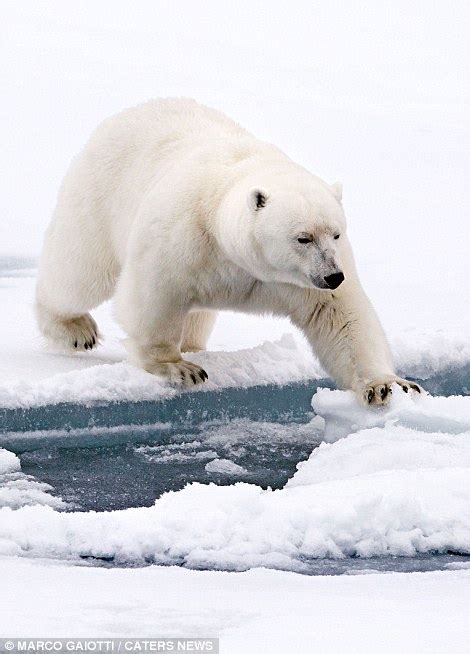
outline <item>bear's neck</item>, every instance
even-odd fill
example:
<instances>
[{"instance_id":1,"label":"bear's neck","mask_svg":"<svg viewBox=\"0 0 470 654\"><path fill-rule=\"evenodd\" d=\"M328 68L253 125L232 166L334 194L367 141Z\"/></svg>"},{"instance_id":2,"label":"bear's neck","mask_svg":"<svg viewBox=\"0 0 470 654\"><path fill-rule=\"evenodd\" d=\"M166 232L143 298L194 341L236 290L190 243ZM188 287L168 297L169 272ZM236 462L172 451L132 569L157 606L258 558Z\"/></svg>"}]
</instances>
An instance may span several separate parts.
<instances>
[{"instance_id":1,"label":"bear's neck","mask_svg":"<svg viewBox=\"0 0 470 654\"><path fill-rule=\"evenodd\" d=\"M212 226L213 235L224 257L260 281L269 281L268 271L263 269L263 262L264 258L253 234L253 218L248 209L242 202L248 202L249 193L252 187L252 180L247 178L231 188L222 199L218 208L213 217Z\"/></svg>"}]
</instances>

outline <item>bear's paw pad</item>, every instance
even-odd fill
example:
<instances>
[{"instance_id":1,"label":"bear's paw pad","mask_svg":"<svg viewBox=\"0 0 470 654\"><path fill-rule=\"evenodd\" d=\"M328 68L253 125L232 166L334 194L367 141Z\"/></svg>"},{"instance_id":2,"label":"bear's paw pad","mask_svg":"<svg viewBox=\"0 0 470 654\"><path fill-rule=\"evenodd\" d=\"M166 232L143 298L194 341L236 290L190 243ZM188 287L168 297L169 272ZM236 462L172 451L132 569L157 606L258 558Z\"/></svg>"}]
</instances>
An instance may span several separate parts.
<instances>
[{"instance_id":1,"label":"bear's paw pad","mask_svg":"<svg viewBox=\"0 0 470 654\"><path fill-rule=\"evenodd\" d=\"M94 319L89 314L85 314L72 318L66 319L62 319L56 322L55 327L54 339L57 344L62 344L64 347L78 351L92 350L99 342L99 334L97 325Z\"/></svg>"},{"instance_id":2,"label":"bear's paw pad","mask_svg":"<svg viewBox=\"0 0 470 654\"><path fill-rule=\"evenodd\" d=\"M382 405L387 404L393 391L392 390L392 385L397 384L405 393L412 392L423 393L423 389L416 383L411 381L393 376L395 377L387 377L382 380L375 380L367 384L362 391L362 399L366 405Z\"/></svg>"}]
</instances>

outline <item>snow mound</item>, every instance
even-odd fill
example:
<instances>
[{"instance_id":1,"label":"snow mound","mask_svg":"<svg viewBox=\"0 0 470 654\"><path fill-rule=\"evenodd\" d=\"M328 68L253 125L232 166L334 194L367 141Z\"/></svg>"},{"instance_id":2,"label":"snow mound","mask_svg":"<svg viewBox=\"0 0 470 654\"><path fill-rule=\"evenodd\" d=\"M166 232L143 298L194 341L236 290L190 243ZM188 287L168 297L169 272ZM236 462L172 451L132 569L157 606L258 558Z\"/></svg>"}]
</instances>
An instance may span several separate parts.
<instances>
[{"instance_id":1,"label":"snow mound","mask_svg":"<svg viewBox=\"0 0 470 654\"><path fill-rule=\"evenodd\" d=\"M4 449L0 449L0 476L11 473L20 472L20 462L17 456L13 453Z\"/></svg>"},{"instance_id":2,"label":"snow mound","mask_svg":"<svg viewBox=\"0 0 470 654\"><path fill-rule=\"evenodd\" d=\"M333 444L323 443L313 452L308 460L298 464L298 471L285 487L290 488L359 477L366 475L379 475L383 472L390 471L400 475L404 472L416 472L420 475L428 470L432 472L447 469L470 469L470 432L454 435L439 433L426 433L403 427L390 425L385 428L375 428L363 430Z\"/></svg>"},{"instance_id":3,"label":"snow mound","mask_svg":"<svg viewBox=\"0 0 470 654\"><path fill-rule=\"evenodd\" d=\"M418 377L422 379L426 379L439 372L458 368L470 362L470 341L465 333L453 333L448 330L434 329L410 328L399 334L395 334L391 339L391 345L397 370L406 371L406 375Z\"/></svg>"},{"instance_id":4,"label":"snow mound","mask_svg":"<svg viewBox=\"0 0 470 654\"><path fill-rule=\"evenodd\" d=\"M311 428L317 430L323 425L334 441L318 447L283 489L274 491L243 482L228 486L194 483L177 492L168 492L156 501L155 506L103 513L62 513L49 506L26 506L15 510L5 507L0 510L0 551L26 556L76 559L80 557L111 558L123 564L151 562L199 568L238 570L261 566L301 571L308 569L309 558L392 555L411 556L421 553L454 551L470 554L470 441L469 420L470 398L444 398L395 396L389 409L369 412L358 407L351 393L321 390L313 399L313 405L322 415L324 422L316 418ZM341 439L347 420L358 428ZM435 425L439 420L450 429L445 432ZM142 454L153 455L150 449Z\"/></svg>"},{"instance_id":5,"label":"snow mound","mask_svg":"<svg viewBox=\"0 0 470 654\"><path fill-rule=\"evenodd\" d=\"M384 407L367 407L360 405L352 392L333 391L329 389L318 389L312 400L312 407L316 413L326 420L324 439L329 443L361 429L397 424L424 431L439 431L457 434L470 430L470 398L465 396L435 397L427 395L405 394L395 385L390 403Z\"/></svg>"},{"instance_id":6,"label":"snow mound","mask_svg":"<svg viewBox=\"0 0 470 654\"><path fill-rule=\"evenodd\" d=\"M16 380L0 384L0 408L23 408L68 402L86 404L102 402L158 400L174 396L180 392L155 376L124 362L112 364L103 364L80 370L58 374L40 381ZM195 392L231 387L245 387L268 384L280 384L322 377L323 373L310 351L298 343L291 334L286 334L277 342L266 342L253 348L231 352L210 351L188 354L186 358L204 367L209 375L209 380Z\"/></svg>"},{"instance_id":7,"label":"snow mound","mask_svg":"<svg viewBox=\"0 0 470 654\"><path fill-rule=\"evenodd\" d=\"M59 509L63 508L64 504L61 499L50 495L51 487L47 484L35 481L34 479L21 473L20 461L14 453L0 448L0 507L10 507L14 509L28 505L47 505Z\"/></svg>"}]
</instances>

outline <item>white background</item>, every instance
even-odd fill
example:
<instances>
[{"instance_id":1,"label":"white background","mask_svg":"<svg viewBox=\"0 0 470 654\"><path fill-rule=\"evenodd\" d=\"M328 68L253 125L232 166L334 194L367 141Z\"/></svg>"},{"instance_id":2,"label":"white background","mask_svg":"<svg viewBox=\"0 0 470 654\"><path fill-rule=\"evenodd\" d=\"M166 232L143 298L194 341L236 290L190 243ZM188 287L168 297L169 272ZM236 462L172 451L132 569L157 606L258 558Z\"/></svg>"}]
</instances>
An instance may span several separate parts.
<instances>
[{"instance_id":1,"label":"white background","mask_svg":"<svg viewBox=\"0 0 470 654\"><path fill-rule=\"evenodd\" d=\"M340 178L345 182L345 200L355 236L371 235L375 248L405 249L410 256L423 241L433 240L459 247L455 231L469 207L468 175L470 78L468 33L470 13L468 2L310 2L208 1L108 2L32 1L13 2L3 0L1 12L2 109L1 188L1 253L38 253L42 231L52 210L57 189L69 161L101 119L122 108L156 96L187 95L224 110L262 138L275 142L294 158L328 180ZM395 238L393 223L399 216L409 227L407 238Z\"/></svg>"}]
</instances>

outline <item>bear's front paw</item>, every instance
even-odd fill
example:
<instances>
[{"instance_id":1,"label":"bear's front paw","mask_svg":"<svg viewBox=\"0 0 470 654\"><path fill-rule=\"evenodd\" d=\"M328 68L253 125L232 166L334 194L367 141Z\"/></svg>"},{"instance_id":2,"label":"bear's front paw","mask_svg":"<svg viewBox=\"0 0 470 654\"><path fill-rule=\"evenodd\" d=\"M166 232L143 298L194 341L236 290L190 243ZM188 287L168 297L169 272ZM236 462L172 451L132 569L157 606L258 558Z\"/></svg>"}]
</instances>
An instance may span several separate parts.
<instances>
[{"instance_id":1,"label":"bear's front paw","mask_svg":"<svg viewBox=\"0 0 470 654\"><path fill-rule=\"evenodd\" d=\"M382 405L388 402L392 393L392 385L395 384L399 385L406 394L411 390L418 393L424 392L422 388L416 383L394 376L389 376L383 378L374 380L365 385L360 392L360 398L366 405Z\"/></svg>"},{"instance_id":2,"label":"bear's front paw","mask_svg":"<svg viewBox=\"0 0 470 654\"><path fill-rule=\"evenodd\" d=\"M151 373L165 378L173 385L178 386L191 387L204 382L208 379L208 375L204 369L197 365L183 360L173 363L156 363L144 366L146 370Z\"/></svg>"}]
</instances>

